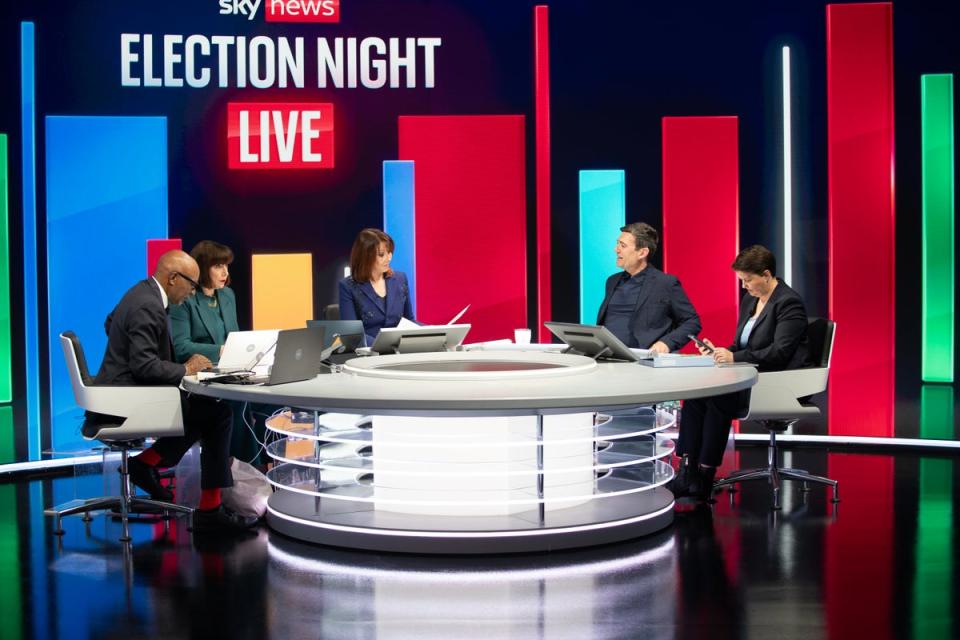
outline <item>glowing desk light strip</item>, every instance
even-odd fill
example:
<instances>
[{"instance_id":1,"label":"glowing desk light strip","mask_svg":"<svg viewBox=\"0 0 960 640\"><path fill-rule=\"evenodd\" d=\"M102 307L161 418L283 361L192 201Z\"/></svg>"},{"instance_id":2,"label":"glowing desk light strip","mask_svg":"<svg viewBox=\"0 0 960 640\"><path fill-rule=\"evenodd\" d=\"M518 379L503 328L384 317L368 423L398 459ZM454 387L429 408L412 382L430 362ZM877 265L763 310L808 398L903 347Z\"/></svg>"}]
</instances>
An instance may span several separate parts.
<instances>
[{"instance_id":1,"label":"glowing desk light strip","mask_svg":"<svg viewBox=\"0 0 960 640\"><path fill-rule=\"evenodd\" d=\"M24 342L28 460L40 459L41 444L40 433L40 398L38 282L36 211L36 164L35 97L34 23L24 21L21 25L21 93L23 229L24 317Z\"/></svg>"},{"instance_id":2,"label":"glowing desk light strip","mask_svg":"<svg viewBox=\"0 0 960 640\"><path fill-rule=\"evenodd\" d=\"M9 177L8 137L4 134L0 134L0 403L12 402L12 356L10 290L9 233ZM5 438L7 434L0 434L0 438Z\"/></svg>"},{"instance_id":3,"label":"glowing desk light strip","mask_svg":"<svg viewBox=\"0 0 960 640\"><path fill-rule=\"evenodd\" d=\"M783 123L783 233L784 251L783 255L784 279L791 286L795 284L793 278L793 236L792 232L793 218L792 202L793 198L792 191L793 182L792 169L792 124L791 99L790 48L785 45L782 49L782 79Z\"/></svg>"},{"instance_id":4,"label":"glowing desk light strip","mask_svg":"<svg viewBox=\"0 0 960 640\"><path fill-rule=\"evenodd\" d=\"M614 248L621 227L625 225L625 172L621 170L582 170L579 174L580 252L580 321L586 324L594 324L605 293L604 288L607 277L616 271Z\"/></svg>"},{"instance_id":5,"label":"glowing desk light strip","mask_svg":"<svg viewBox=\"0 0 960 640\"><path fill-rule=\"evenodd\" d=\"M954 173L953 74L921 75L922 195L922 379L926 382L954 382L954 324L955 318Z\"/></svg>"},{"instance_id":6,"label":"glowing desk light strip","mask_svg":"<svg viewBox=\"0 0 960 640\"><path fill-rule=\"evenodd\" d=\"M393 239L396 245L390 268L406 273L411 301L416 317L416 261L415 168L413 161L383 161L383 228Z\"/></svg>"}]
</instances>

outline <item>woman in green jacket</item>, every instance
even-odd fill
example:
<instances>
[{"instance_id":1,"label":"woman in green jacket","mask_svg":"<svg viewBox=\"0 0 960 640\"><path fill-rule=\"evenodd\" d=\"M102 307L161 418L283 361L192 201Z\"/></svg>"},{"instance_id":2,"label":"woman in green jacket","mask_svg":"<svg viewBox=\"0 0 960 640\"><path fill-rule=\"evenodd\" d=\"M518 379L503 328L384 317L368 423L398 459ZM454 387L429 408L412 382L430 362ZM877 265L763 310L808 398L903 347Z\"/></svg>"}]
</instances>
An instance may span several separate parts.
<instances>
[{"instance_id":1,"label":"woman in green jacket","mask_svg":"<svg viewBox=\"0 0 960 640\"><path fill-rule=\"evenodd\" d=\"M170 309L175 357L179 362L185 362L194 353L202 354L217 365L228 333L239 330L235 295L230 286L229 265L233 262L234 254L229 247L213 241L203 240L196 244L190 253L200 267L199 283L202 288L180 305L171 305ZM231 444L231 455L246 462L260 462L260 446L243 421L242 404L233 403L234 423ZM252 420L262 442L262 420ZM255 413L256 407L250 407L249 413Z\"/></svg>"}]
</instances>

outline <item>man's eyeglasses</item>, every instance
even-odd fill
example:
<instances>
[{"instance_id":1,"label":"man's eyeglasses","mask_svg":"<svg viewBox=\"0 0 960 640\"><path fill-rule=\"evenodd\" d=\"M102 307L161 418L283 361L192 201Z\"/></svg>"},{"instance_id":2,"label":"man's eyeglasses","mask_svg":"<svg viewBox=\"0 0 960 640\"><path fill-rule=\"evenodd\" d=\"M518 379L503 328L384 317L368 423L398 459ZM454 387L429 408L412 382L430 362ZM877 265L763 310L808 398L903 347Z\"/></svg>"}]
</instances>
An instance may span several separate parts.
<instances>
[{"instance_id":1,"label":"man's eyeglasses","mask_svg":"<svg viewBox=\"0 0 960 640\"><path fill-rule=\"evenodd\" d=\"M187 276L179 272L175 271L174 270L173 275L178 276L182 278L190 284L195 292L199 291L201 290L201 286L198 282Z\"/></svg>"}]
</instances>

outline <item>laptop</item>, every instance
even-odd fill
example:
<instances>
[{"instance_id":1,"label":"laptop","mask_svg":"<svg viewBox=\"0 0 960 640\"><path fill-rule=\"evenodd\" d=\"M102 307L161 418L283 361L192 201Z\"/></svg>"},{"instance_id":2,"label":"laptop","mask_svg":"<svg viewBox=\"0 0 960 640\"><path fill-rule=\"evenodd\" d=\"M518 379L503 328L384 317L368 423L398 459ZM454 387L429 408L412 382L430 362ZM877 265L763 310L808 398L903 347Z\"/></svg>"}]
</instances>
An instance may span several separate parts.
<instances>
[{"instance_id":1,"label":"laptop","mask_svg":"<svg viewBox=\"0 0 960 640\"><path fill-rule=\"evenodd\" d=\"M345 350L353 351L358 347L367 347L362 320L307 320L307 328L323 328L325 333L325 349L331 346L338 337Z\"/></svg>"},{"instance_id":2,"label":"laptop","mask_svg":"<svg viewBox=\"0 0 960 640\"><path fill-rule=\"evenodd\" d=\"M640 357L603 326L555 322L545 322L544 326L562 341L568 345L573 351L595 359L616 360L631 362L640 362Z\"/></svg>"},{"instance_id":3,"label":"laptop","mask_svg":"<svg viewBox=\"0 0 960 640\"><path fill-rule=\"evenodd\" d=\"M232 370L251 370L258 366L267 367L273 363L273 348L277 341L279 332L275 330L262 330L258 331L235 331L228 334L227 338L216 369L222 372L228 372Z\"/></svg>"},{"instance_id":4,"label":"laptop","mask_svg":"<svg viewBox=\"0 0 960 640\"><path fill-rule=\"evenodd\" d=\"M276 385L312 379L322 372L330 370L322 362L324 358L324 328L306 328L280 331L277 338L274 360L269 375L255 375L251 372L243 372L208 378L203 382L248 385L253 384Z\"/></svg>"}]
</instances>

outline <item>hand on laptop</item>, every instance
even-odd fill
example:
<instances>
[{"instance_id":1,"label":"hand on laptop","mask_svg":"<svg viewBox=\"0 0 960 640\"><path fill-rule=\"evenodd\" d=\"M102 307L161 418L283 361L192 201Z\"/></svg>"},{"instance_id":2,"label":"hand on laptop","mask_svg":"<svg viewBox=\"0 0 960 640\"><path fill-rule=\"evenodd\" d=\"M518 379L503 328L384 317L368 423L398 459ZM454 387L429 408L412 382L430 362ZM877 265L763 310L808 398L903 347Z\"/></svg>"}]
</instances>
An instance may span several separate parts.
<instances>
[{"instance_id":1,"label":"hand on laptop","mask_svg":"<svg viewBox=\"0 0 960 640\"><path fill-rule=\"evenodd\" d=\"M194 354L184 363L186 368L186 375L193 375L202 370L212 367L212 362L207 357L200 354Z\"/></svg>"}]
</instances>

